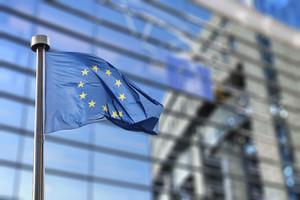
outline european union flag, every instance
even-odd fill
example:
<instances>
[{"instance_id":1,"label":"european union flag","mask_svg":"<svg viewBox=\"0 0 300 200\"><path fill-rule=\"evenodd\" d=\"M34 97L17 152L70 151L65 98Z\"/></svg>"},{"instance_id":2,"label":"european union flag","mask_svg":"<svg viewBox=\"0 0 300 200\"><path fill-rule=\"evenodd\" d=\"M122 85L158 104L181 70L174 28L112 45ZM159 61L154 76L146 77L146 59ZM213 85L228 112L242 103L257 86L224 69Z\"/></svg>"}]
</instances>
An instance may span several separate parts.
<instances>
[{"instance_id":1,"label":"european union flag","mask_svg":"<svg viewBox=\"0 0 300 200\"><path fill-rule=\"evenodd\" d=\"M83 53L69 52L46 52L45 89L45 134L59 130L76 128L106 119L119 126L127 130L142 131L151 134L158 134L158 123L163 107L160 103L150 97L142 91L119 72L114 66L102 59L93 55Z\"/></svg>"}]
</instances>

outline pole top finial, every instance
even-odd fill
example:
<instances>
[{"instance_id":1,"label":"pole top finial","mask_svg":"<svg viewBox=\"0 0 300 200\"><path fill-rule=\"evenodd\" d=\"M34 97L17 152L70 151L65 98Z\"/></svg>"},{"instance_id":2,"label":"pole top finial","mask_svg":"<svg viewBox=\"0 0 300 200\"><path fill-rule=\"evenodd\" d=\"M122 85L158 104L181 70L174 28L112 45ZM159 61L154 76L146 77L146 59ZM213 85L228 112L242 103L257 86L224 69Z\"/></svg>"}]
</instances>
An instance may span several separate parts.
<instances>
[{"instance_id":1,"label":"pole top finial","mask_svg":"<svg viewBox=\"0 0 300 200\"><path fill-rule=\"evenodd\" d=\"M45 45L44 46L47 51L50 49L50 41L49 37L48 37L45 35L36 35L32 37L31 40L31 47L32 51L36 52L37 47L41 45Z\"/></svg>"}]
</instances>

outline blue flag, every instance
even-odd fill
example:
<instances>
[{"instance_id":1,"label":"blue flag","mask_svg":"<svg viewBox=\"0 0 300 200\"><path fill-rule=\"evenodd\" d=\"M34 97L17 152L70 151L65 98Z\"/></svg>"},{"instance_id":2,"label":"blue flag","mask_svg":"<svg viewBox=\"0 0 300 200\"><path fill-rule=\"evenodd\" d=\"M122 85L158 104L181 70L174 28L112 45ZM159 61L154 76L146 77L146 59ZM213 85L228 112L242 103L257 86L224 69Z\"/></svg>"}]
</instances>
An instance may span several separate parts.
<instances>
[{"instance_id":1,"label":"blue flag","mask_svg":"<svg viewBox=\"0 0 300 200\"><path fill-rule=\"evenodd\" d=\"M163 107L160 103L150 97L142 91L119 72L114 66L102 59L93 55L83 53L69 52L46 52L45 90L45 133L66 129L72 129L84 126L84 125L100 121L106 119L119 126L127 130L138 131L142 131L151 134L158 134L158 123Z\"/></svg>"}]
</instances>

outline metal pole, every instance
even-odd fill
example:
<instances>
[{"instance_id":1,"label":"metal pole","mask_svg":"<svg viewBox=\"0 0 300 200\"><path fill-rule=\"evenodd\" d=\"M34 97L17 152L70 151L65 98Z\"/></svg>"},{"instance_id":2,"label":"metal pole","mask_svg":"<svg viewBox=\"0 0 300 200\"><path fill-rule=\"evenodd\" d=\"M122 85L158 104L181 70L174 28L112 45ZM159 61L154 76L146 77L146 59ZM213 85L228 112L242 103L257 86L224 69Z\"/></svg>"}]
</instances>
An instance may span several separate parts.
<instances>
[{"instance_id":1,"label":"metal pole","mask_svg":"<svg viewBox=\"0 0 300 200\"><path fill-rule=\"evenodd\" d=\"M44 119L45 97L45 50L50 50L50 45L49 38L44 35L37 35L32 37L31 42L31 49L37 53L37 57L36 64L37 62L36 73L36 88L35 111L35 121L34 144L34 152L33 173L33 200L44 200L44 175L45 171L44 162Z\"/></svg>"}]
</instances>

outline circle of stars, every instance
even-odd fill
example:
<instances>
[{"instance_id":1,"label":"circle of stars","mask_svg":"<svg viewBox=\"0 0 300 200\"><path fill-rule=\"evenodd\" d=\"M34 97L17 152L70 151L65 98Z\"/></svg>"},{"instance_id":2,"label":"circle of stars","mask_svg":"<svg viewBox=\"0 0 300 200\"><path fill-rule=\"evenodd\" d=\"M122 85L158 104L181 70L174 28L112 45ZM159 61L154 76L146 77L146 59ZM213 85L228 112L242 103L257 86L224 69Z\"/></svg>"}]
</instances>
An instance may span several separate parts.
<instances>
[{"instance_id":1,"label":"circle of stars","mask_svg":"<svg viewBox=\"0 0 300 200\"><path fill-rule=\"evenodd\" d=\"M111 117L115 118L119 116L120 118L123 117L122 111L112 111L111 116ZM83 93L79 94L80 100L86 99L87 98L85 97L89 95L83 91L81 92ZM94 109L97 102L96 101L95 103L93 99L90 102L88 101L89 108L94 107ZM125 93L121 94L120 92L119 95L118 99L119 99L123 102L126 98ZM102 105L102 111L104 111L104 113L110 113L107 105ZM92 70L95 72L101 71L100 68L99 69L97 65L92 65ZM120 79L118 80L114 80L116 81L114 85L116 85L119 89L122 84L121 80ZM85 83L81 81L76 85L78 85L78 89L79 88L85 89L84 88ZM112 73L110 70L111 69L105 69L105 73L109 78ZM81 71L83 77L84 75L88 76L89 71L85 68L83 71Z\"/></svg>"}]
</instances>

